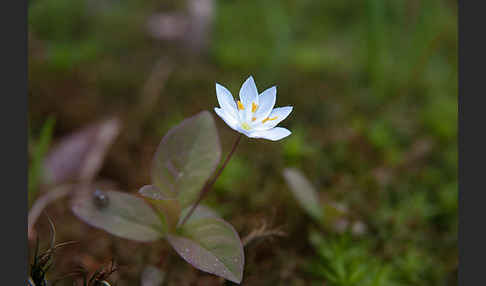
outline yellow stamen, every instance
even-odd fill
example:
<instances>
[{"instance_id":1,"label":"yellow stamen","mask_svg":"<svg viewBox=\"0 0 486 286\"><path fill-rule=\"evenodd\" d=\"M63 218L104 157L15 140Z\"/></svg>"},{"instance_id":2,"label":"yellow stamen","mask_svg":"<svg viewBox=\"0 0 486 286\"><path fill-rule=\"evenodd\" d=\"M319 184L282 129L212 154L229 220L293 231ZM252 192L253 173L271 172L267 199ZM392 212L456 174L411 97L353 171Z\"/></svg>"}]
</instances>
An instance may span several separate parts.
<instances>
[{"instance_id":1,"label":"yellow stamen","mask_svg":"<svg viewBox=\"0 0 486 286\"><path fill-rule=\"evenodd\" d=\"M252 117L252 121L256 121L256 117Z\"/></svg>"},{"instance_id":2,"label":"yellow stamen","mask_svg":"<svg viewBox=\"0 0 486 286\"><path fill-rule=\"evenodd\" d=\"M257 110L258 106L258 105L253 102L252 103L252 112L255 112Z\"/></svg>"},{"instance_id":3,"label":"yellow stamen","mask_svg":"<svg viewBox=\"0 0 486 286\"><path fill-rule=\"evenodd\" d=\"M262 123L266 123L265 122L274 120L278 118L278 116L274 116L276 117L270 118L268 117L263 120Z\"/></svg>"},{"instance_id":4,"label":"yellow stamen","mask_svg":"<svg viewBox=\"0 0 486 286\"><path fill-rule=\"evenodd\" d=\"M245 109L243 103L242 105L241 101L238 100L237 103L239 111L240 110L244 110Z\"/></svg>"}]
</instances>

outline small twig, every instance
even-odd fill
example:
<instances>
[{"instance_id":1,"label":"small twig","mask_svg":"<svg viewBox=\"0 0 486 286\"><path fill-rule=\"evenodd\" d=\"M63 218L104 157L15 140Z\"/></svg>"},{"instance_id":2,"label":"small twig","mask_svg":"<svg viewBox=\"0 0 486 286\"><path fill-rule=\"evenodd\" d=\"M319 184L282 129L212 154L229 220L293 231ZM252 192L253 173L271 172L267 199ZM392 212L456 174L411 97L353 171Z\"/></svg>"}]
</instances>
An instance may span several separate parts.
<instances>
[{"instance_id":1,"label":"small twig","mask_svg":"<svg viewBox=\"0 0 486 286\"><path fill-rule=\"evenodd\" d=\"M54 224L54 223L50 217L46 212L45 214L46 216L50 225L50 229L52 233L51 239L50 248L51 249L55 248L56 230Z\"/></svg>"},{"instance_id":2,"label":"small twig","mask_svg":"<svg viewBox=\"0 0 486 286\"><path fill-rule=\"evenodd\" d=\"M267 226L265 222L263 222L262 226L259 228L252 231L246 236L242 239L243 246L247 246L249 243L258 238L268 237L273 236L278 236L282 237L287 235L286 233L277 228L275 229L268 229L267 231Z\"/></svg>"}]
</instances>

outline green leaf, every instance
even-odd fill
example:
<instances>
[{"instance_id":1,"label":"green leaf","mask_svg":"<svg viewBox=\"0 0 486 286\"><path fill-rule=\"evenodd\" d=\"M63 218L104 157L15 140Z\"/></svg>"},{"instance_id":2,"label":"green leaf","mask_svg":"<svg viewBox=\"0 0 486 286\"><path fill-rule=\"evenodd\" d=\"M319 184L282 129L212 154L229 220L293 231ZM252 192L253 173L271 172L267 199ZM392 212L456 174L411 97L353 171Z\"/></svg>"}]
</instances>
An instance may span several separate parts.
<instances>
[{"instance_id":1,"label":"green leaf","mask_svg":"<svg viewBox=\"0 0 486 286\"><path fill-rule=\"evenodd\" d=\"M189 222L200 219L209 217L218 218L222 218L215 211L206 206L202 205L198 205L194 211L188 219L187 222ZM192 207L193 206L191 206L184 209L181 214L178 223L179 227L183 220L189 212Z\"/></svg>"},{"instance_id":2,"label":"green leaf","mask_svg":"<svg viewBox=\"0 0 486 286\"><path fill-rule=\"evenodd\" d=\"M164 137L158 148L154 158L152 170L152 179L153 183L161 192L160 196L171 198L177 198L181 203L183 208L193 203L197 198L200 191L219 163L221 155L221 149L217 131L212 115L207 111L203 111L192 117L187 119L169 131Z\"/></svg>"},{"instance_id":3,"label":"green leaf","mask_svg":"<svg viewBox=\"0 0 486 286\"><path fill-rule=\"evenodd\" d=\"M145 242L157 240L165 235L166 229L158 215L143 199L130 194L113 191L107 191L105 192L97 191L91 194L80 194L75 198L72 206L72 210L77 217L94 227L100 228L112 234L128 239Z\"/></svg>"},{"instance_id":4,"label":"green leaf","mask_svg":"<svg viewBox=\"0 0 486 286\"><path fill-rule=\"evenodd\" d=\"M175 230L181 215L181 208L180 204L178 200L174 198L169 198L163 197L161 191L156 187L152 185L146 185L139 189L138 193L147 198L146 200L158 211L163 214L163 220L166 224L169 232Z\"/></svg>"},{"instance_id":5,"label":"green leaf","mask_svg":"<svg viewBox=\"0 0 486 286\"><path fill-rule=\"evenodd\" d=\"M298 204L311 216L321 222L323 218L323 209L320 204L317 192L308 180L304 176L301 172L296 169L292 168L288 168L284 170L283 174L293 194L297 200Z\"/></svg>"},{"instance_id":6,"label":"green leaf","mask_svg":"<svg viewBox=\"0 0 486 286\"><path fill-rule=\"evenodd\" d=\"M198 269L219 276L236 283L240 283L243 277L244 257L243 246L237 233L230 224L219 218L204 216L201 218L194 214L179 230L177 234L169 234L167 238L169 242L183 259Z\"/></svg>"}]
</instances>

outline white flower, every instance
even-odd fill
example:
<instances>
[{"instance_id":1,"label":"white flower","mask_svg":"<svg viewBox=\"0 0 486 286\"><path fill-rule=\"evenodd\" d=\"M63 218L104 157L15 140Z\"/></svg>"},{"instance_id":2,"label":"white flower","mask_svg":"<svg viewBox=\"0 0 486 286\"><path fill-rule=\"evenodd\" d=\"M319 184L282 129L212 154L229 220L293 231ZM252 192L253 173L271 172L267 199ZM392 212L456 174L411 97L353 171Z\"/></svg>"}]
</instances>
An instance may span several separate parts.
<instances>
[{"instance_id":1,"label":"white flower","mask_svg":"<svg viewBox=\"0 0 486 286\"><path fill-rule=\"evenodd\" d=\"M259 94L252 76L250 76L243 84L239 92L240 100L235 101L230 91L220 84L216 83L216 92L218 102L221 108L215 108L216 114L223 119L228 126L237 131L251 138L261 138L274 141L279 140L291 134L289 130L285 128L275 126L287 117L292 112L292 106L273 108L276 100L276 87L274 86Z\"/></svg>"}]
</instances>

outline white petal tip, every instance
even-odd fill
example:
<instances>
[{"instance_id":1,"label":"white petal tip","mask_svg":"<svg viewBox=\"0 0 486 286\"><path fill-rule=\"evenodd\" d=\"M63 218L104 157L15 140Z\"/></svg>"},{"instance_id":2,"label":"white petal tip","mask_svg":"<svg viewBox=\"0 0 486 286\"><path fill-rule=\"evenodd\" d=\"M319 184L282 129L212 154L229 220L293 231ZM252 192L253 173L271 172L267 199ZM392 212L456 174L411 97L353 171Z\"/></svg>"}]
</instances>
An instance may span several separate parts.
<instances>
[{"instance_id":1,"label":"white petal tip","mask_svg":"<svg viewBox=\"0 0 486 286\"><path fill-rule=\"evenodd\" d=\"M290 135L292 133L288 129L280 127L276 127L269 130L255 132L248 137L266 139L272 141L277 141L282 139Z\"/></svg>"},{"instance_id":2,"label":"white petal tip","mask_svg":"<svg viewBox=\"0 0 486 286\"><path fill-rule=\"evenodd\" d=\"M281 136L283 137L275 138L268 138L268 140L275 141L279 141L286 138L287 137L291 135L291 132L288 133L288 134Z\"/></svg>"},{"instance_id":3,"label":"white petal tip","mask_svg":"<svg viewBox=\"0 0 486 286\"><path fill-rule=\"evenodd\" d=\"M250 75L245 82L249 83L251 86L255 86L256 88L256 84L254 80L253 76Z\"/></svg>"}]
</instances>

